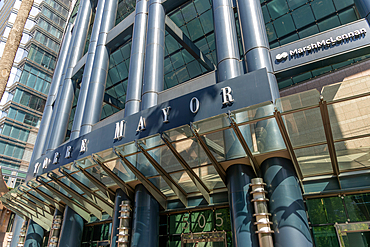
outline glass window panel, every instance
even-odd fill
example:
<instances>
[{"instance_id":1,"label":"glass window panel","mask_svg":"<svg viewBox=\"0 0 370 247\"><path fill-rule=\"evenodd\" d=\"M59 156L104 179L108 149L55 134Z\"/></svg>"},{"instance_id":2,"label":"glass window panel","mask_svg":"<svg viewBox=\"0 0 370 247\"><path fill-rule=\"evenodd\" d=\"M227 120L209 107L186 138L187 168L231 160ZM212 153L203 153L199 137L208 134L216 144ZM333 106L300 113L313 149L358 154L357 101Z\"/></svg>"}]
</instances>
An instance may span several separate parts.
<instances>
[{"instance_id":1,"label":"glass window panel","mask_svg":"<svg viewBox=\"0 0 370 247\"><path fill-rule=\"evenodd\" d=\"M194 60L194 58L187 50L183 49L181 51L183 57L186 64Z\"/></svg>"},{"instance_id":2,"label":"glass window panel","mask_svg":"<svg viewBox=\"0 0 370 247\"><path fill-rule=\"evenodd\" d=\"M332 70L332 67L331 66L327 66L327 67L320 68L312 71L312 75L315 77L316 76L320 76L318 75L324 74Z\"/></svg>"},{"instance_id":3,"label":"glass window panel","mask_svg":"<svg viewBox=\"0 0 370 247\"><path fill-rule=\"evenodd\" d=\"M10 137L14 138L18 138L20 133L20 129L16 127L13 126L10 133Z\"/></svg>"},{"instance_id":4,"label":"glass window panel","mask_svg":"<svg viewBox=\"0 0 370 247\"><path fill-rule=\"evenodd\" d=\"M308 2L308 0L287 0L288 4L290 8L290 9L294 9Z\"/></svg>"},{"instance_id":5,"label":"glass window panel","mask_svg":"<svg viewBox=\"0 0 370 247\"><path fill-rule=\"evenodd\" d=\"M190 231L190 214L188 213L182 213L184 214L180 214L170 215L168 217L168 228L169 234L174 234L189 233Z\"/></svg>"},{"instance_id":6,"label":"glass window panel","mask_svg":"<svg viewBox=\"0 0 370 247\"><path fill-rule=\"evenodd\" d=\"M214 33L210 34L210 35L206 37L208 44L210 50L212 51L216 49L215 44L215 40Z\"/></svg>"},{"instance_id":7,"label":"glass window panel","mask_svg":"<svg viewBox=\"0 0 370 247\"><path fill-rule=\"evenodd\" d=\"M109 74L111 78L112 83L115 84L120 81L120 79L118 71L116 67L114 67L109 70Z\"/></svg>"},{"instance_id":8,"label":"glass window panel","mask_svg":"<svg viewBox=\"0 0 370 247\"><path fill-rule=\"evenodd\" d=\"M165 43L167 50L168 48L168 53L170 54L178 50L180 47L178 43L171 35L167 35L166 38Z\"/></svg>"},{"instance_id":9,"label":"glass window panel","mask_svg":"<svg viewBox=\"0 0 370 247\"><path fill-rule=\"evenodd\" d=\"M29 87L34 87L35 81L36 83L36 78L37 78L34 74L30 74L30 75L27 81L26 85Z\"/></svg>"},{"instance_id":10,"label":"glass window panel","mask_svg":"<svg viewBox=\"0 0 370 247\"><path fill-rule=\"evenodd\" d=\"M316 18L317 20L322 18L335 12L335 8L332 0L314 0L311 4L313 10Z\"/></svg>"},{"instance_id":11,"label":"glass window panel","mask_svg":"<svg viewBox=\"0 0 370 247\"><path fill-rule=\"evenodd\" d=\"M267 9L267 6L265 5L263 6L262 7L262 11L265 23L271 22L270 21L270 17L269 13Z\"/></svg>"},{"instance_id":12,"label":"glass window panel","mask_svg":"<svg viewBox=\"0 0 370 247\"><path fill-rule=\"evenodd\" d=\"M181 11L183 15L185 22L188 22L196 17L197 15L194 4L192 2L190 3L184 7L183 7Z\"/></svg>"},{"instance_id":13,"label":"glass window panel","mask_svg":"<svg viewBox=\"0 0 370 247\"><path fill-rule=\"evenodd\" d=\"M357 20L357 17L354 9L352 8L350 9L349 9L339 14L339 18L342 24L343 25L354 21Z\"/></svg>"},{"instance_id":14,"label":"glass window panel","mask_svg":"<svg viewBox=\"0 0 370 247\"><path fill-rule=\"evenodd\" d=\"M295 27L292 18L290 14L287 14L279 18L274 21L274 25L276 29L277 35L280 37L285 35L295 30Z\"/></svg>"},{"instance_id":15,"label":"glass window panel","mask_svg":"<svg viewBox=\"0 0 370 247\"><path fill-rule=\"evenodd\" d=\"M297 33L293 33L295 34L289 36L285 38L280 40L280 45L282 45L290 43L299 39L299 37Z\"/></svg>"},{"instance_id":16,"label":"glass window panel","mask_svg":"<svg viewBox=\"0 0 370 247\"><path fill-rule=\"evenodd\" d=\"M302 172L303 176L307 176L323 174L332 174L333 172L330 158L327 145L322 145L294 150L295 153Z\"/></svg>"},{"instance_id":17,"label":"glass window panel","mask_svg":"<svg viewBox=\"0 0 370 247\"><path fill-rule=\"evenodd\" d=\"M191 179L185 171L181 172L179 172L171 174L170 175L176 183L180 185L185 191L186 193L190 193L199 191L192 180Z\"/></svg>"},{"instance_id":18,"label":"glass window panel","mask_svg":"<svg viewBox=\"0 0 370 247\"><path fill-rule=\"evenodd\" d=\"M4 124L4 126L2 130L2 135L4 135L9 136L12 128L10 125Z\"/></svg>"},{"instance_id":19,"label":"glass window panel","mask_svg":"<svg viewBox=\"0 0 370 247\"><path fill-rule=\"evenodd\" d=\"M148 151L148 152L157 162L159 164L164 168L166 172L170 173L176 171L183 170L183 168L172 153L167 146L163 146L159 148L158 148Z\"/></svg>"},{"instance_id":20,"label":"glass window panel","mask_svg":"<svg viewBox=\"0 0 370 247\"><path fill-rule=\"evenodd\" d=\"M26 115L24 112L18 111L17 115L16 116L15 120L22 122L23 122Z\"/></svg>"},{"instance_id":21,"label":"glass window panel","mask_svg":"<svg viewBox=\"0 0 370 247\"><path fill-rule=\"evenodd\" d=\"M277 37L275 31L275 30L272 23L268 23L267 25L266 23L266 30L269 42L273 41L273 40L277 39Z\"/></svg>"},{"instance_id":22,"label":"glass window panel","mask_svg":"<svg viewBox=\"0 0 370 247\"><path fill-rule=\"evenodd\" d=\"M321 32L325 31L330 29L341 25L339 20L338 16L333 16L318 23L319 28Z\"/></svg>"},{"instance_id":23,"label":"glass window panel","mask_svg":"<svg viewBox=\"0 0 370 247\"><path fill-rule=\"evenodd\" d=\"M285 14L289 11L288 6L285 0L273 0L267 4L267 7L271 16L272 19L275 19Z\"/></svg>"},{"instance_id":24,"label":"glass window panel","mask_svg":"<svg viewBox=\"0 0 370 247\"><path fill-rule=\"evenodd\" d=\"M307 25L314 22L315 20L313 13L311 9L310 5L305 5L301 7L292 12L292 16L297 28L298 29Z\"/></svg>"},{"instance_id":25,"label":"glass window panel","mask_svg":"<svg viewBox=\"0 0 370 247\"><path fill-rule=\"evenodd\" d=\"M173 70L173 69L170 57L166 57L168 58L165 58L164 63L164 73L166 74L171 71Z\"/></svg>"},{"instance_id":26,"label":"glass window panel","mask_svg":"<svg viewBox=\"0 0 370 247\"><path fill-rule=\"evenodd\" d=\"M208 189L212 190L220 188L224 188L225 186L214 167L212 165L210 166L203 166L198 168L194 168L193 171L197 174L195 175L199 176Z\"/></svg>"},{"instance_id":27,"label":"glass window panel","mask_svg":"<svg viewBox=\"0 0 370 247\"><path fill-rule=\"evenodd\" d=\"M178 52L177 52L171 56L171 60L175 70L176 69L177 69L185 64L182 54L179 50Z\"/></svg>"},{"instance_id":28,"label":"glass window panel","mask_svg":"<svg viewBox=\"0 0 370 247\"><path fill-rule=\"evenodd\" d=\"M11 156L12 158L14 150L15 147L13 145L9 144L7 144L5 148L5 150L4 154L8 156Z\"/></svg>"},{"instance_id":29,"label":"glass window panel","mask_svg":"<svg viewBox=\"0 0 370 247\"><path fill-rule=\"evenodd\" d=\"M348 214L349 218L351 222L368 221L370 220L370 194L360 194L356 195L348 195L344 197L344 200Z\"/></svg>"},{"instance_id":30,"label":"glass window panel","mask_svg":"<svg viewBox=\"0 0 370 247\"><path fill-rule=\"evenodd\" d=\"M176 194L173 191L164 180L162 177L153 177L155 178L150 178L149 181L153 183L164 195L168 197L169 196L173 196Z\"/></svg>"},{"instance_id":31,"label":"glass window panel","mask_svg":"<svg viewBox=\"0 0 370 247\"><path fill-rule=\"evenodd\" d=\"M189 33L188 29L186 25L183 26L179 28L184 32L186 36L190 38L191 37Z\"/></svg>"},{"instance_id":32,"label":"glass window panel","mask_svg":"<svg viewBox=\"0 0 370 247\"><path fill-rule=\"evenodd\" d=\"M185 21L181 12L182 11L178 11L176 12L170 16L171 20L175 22L177 25L178 26L180 27L184 25Z\"/></svg>"},{"instance_id":33,"label":"glass window panel","mask_svg":"<svg viewBox=\"0 0 370 247\"><path fill-rule=\"evenodd\" d=\"M202 75L201 67L202 66L200 66L198 61L194 61L192 62L187 65L190 77L193 78L194 78L200 75L201 73Z\"/></svg>"},{"instance_id":34,"label":"glass window panel","mask_svg":"<svg viewBox=\"0 0 370 247\"><path fill-rule=\"evenodd\" d=\"M192 168L206 165L211 163L210 161L202 149L196 141L192 138L191 139L187 139L183 141L177 142L172 144L177 151L183 158L187 163ZM176 133L172 133L172 138L176 138L175 139L184 137L179 133L176 137Z\"/></svg>"},{"instance_id":35,"label":"glass window panel","mask_svg":"<svg viewBox=\"0 0 370 247\"><path fill-rule=\"evenodd\" d=\"M308 211L310 218L311 224L319 224L336 223L346 222L347 220L343 204L341 197L325 197L327 198L314 199L310 199L306 201Z\"/></svg>"},{"instance_id":36,"label":"glass window panel","mask_svg":"<svg viewBox=\"0 0 370 247\"><path fill-rule=\"evenodd\" d=\"M313 235L316 247L329 247L327 246L334 247L339 247L338 239L335 231L334 226L318 226L316 227L312 227Z\"/></svg>"},{"instance_id":37,"label":"glass window panel","mask_svg":"<svg viewBox=\"0 0 370 247\"><path fill-rule=\"evenodd\" d=\"M124 59L121 52L119 51L121 50L118 50L112 54L112 58L114 59L115 63L116 64L117 64L121 63Z\"/></svg>"},{"instance_id":38,"label":"glass window panel","mask_svg":"<svg viewBox=\"0 0 370 247\"><path fill-rule=\"evenodd\" d=\"M293 85L293 82L291 78L281 81L278 81L279 90L280 89L282 89L289 86Z\"/></svg>"},{"instance_id":39,"label":"glass window panel","mask_svg":"<svg viewBox=\"0 0 370 247\"><path fill-rule=\"evenodd\" d=\"M364 138L339 142L335 143L335 147L337 156L338 164L341 171L350 170L360 168L365 168L370 167L370 159L369 155L370 149L370 137L366 137L368 138Z\"/></svg>"},{"instance_id":40,"label":"glass window panel","mask_svg":"<svg viewBox=\"0 0 370 247\"><path fill-rule=\"evenodd\" d=\"M178 80L176 76L176 73L175 72L171 72L165 75L165 81L167 88L170 88L177 85L178 84Z\"/></svg>"},{"instance_id":41,"label":"glass window panel","mask_svg":"<svg viewBox=\"0 0 370 247\"><path fill-rule=\"evenodd\" d=\"M354 4L354 0L333 0L334 2L334 4L337 10L340 10L346 7L350 6Z\"/></svg>"},{"instance_id":42,"label":"glass window panel","mask_svg":"<svg viewBox=\"0 0 370 247\"><path fill-rule=\"evenodd\" d=\"M205 34L206 34L214 30L213 23L213 17L212 10L210 9L199 17Z\"/></svg>"},{"instance_id":43,"label":"glass window panel","mask_svg":"<svg viewBox=\"0 0 370 247\"><path fill-rule=\"evenodd\" d=\"M193 41L199 38L204 34L201 23L200 22L199 18L196 18L187 23L187 27L189 31L191 40L193 40Z\"/></svg>"},{"instance_id":44,"label":"glass window panel","mask_svg":"<svg viewBox=\"0 0 370 247\"><path fill-rule=\"evenodd\" d=\"M196 9L198 13L198 14L202 14L205 11L209 9L210 9L211 6L210 5L209 0L195 0L194 2Z\"/></svg>"},{"instance_id":45,"label":"glass window panel","mask_svg":"<svg viewBox=\"0 0 370 247\"><path fill-rule=\"evenodd\" d=\"M194 232L206 232L213 231L213 224L214 224L213 219L213 217L214 219L212 210L205 210L207 211L203 211L193 212L191 214L191 231Z\"/></svg>"},{"instance_id":46,"label":"glass window panel","mask_svg":"<svg viewBox=\"0 0 370 247\"><path fill-rule=\"evenodd\" d=\"M182 68L177 70L176 73L179 83L182 83L190 79L186 66L182 67Z\"/></svg>"},{"instance_id":47,"label":"glass window panel","mask_svg":"<svg viewBox=\"0 0 370 247\"><path fill-rule=\"evenodd\" d=\"M311 72L309 72L293 77L293 82L295 83L299 83L303 81L307 80L313 77Z\"/></svg>"}]
</instances>

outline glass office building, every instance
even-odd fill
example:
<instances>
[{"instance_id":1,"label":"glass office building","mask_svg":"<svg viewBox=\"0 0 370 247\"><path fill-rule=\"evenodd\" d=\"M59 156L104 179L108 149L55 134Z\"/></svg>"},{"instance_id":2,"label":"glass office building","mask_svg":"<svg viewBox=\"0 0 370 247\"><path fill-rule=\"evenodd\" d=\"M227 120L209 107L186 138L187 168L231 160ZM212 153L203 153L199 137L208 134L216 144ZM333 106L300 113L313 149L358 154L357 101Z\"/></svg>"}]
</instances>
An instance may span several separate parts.
<instances>
[{"instance_id":1,"label":"glass office building","mask_svg":"<svg viewBox=\"0 0 370 247\"><path fill-rule=\"evenodd\" d=\"M365 0L273 0L269 1L247 0L149 0L80 0L75 4L63 38L47 98L42 104L43 114L25 182L0 198L3 204L27 222L28 230L24 238L19 234L21 227L14 221L12 247L18 244L42 246L182 246L288 246L345 247L370 246L369 182L370 52L369 22L370 2ZM21 101L27 90L12 97ZM28 72L24 85L32 82ZM25 65L22 75L28 71Z\"/></svg>"},{"instance_id":2,"label":"glass office building","mask_svg":"<svg viewBox=\"0 0 370 247\"><path fill-rule=\"evenodd\" d=\"M36 138L47 96L49 91L50 85L66 23L69 15L70 1L66 0L56 1L49 0L47 1L35 1L25 24L20 45L17 51L6 90L1 100L2 113L0 123L1 127L0 144L0 164L2 171L4 180L9 188L13 188L25 181L29 163ZM0 14L1 21L0 26L1 39L0 46L0 54L4 52L5 45L11 29L14 23L22 1L6 1L1 9Z\"/></svg>"}]
</instances>

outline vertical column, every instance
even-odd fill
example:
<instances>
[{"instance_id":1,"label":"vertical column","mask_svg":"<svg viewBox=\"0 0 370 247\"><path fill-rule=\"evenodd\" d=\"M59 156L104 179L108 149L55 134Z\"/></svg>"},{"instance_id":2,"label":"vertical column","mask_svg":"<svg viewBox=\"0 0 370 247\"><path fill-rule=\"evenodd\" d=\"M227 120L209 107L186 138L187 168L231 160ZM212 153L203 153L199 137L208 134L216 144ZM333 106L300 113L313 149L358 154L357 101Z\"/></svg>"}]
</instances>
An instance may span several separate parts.
<instances>
[{"instance_id":1,"label":"vertical column","mask_svg":"<svg viewBox=\"0 0 370 247\"><path fill-rule=\"evenodd\" d=\"M54 71L53 78L51 83L47 100L45 106L42 118L37 136L32 155L30 163L31 163L38 158L43 154L44 147L46 143L48 130L51 122L53 110L53 105L56 99L59 87L60 82L62 78L62 74L64 66L65 66L66 60L68 53L68 49L70 45L71 37L72 24L69 23L66 28L61 48L59 54L58 60Z\"/></svg>"},{"instance_id":2,"label":"vertical column","mask_svg":"<svg viewBox=\"0 0 370 247\"><path fill-rule=\"evenodd\" d=\"M26 240L25 239L24 247L41 247L43 243L44 231L44 229L36 223L34 221L30 220L27 231Z\"/></svg>"},{"instance_id":3,"label":"vertical column","mask_svg":"<svg viewBox=\"0 0 370 247\"><path fill-rule=\"evenodd\" d=\"M63 221L62 228L60 233L59 242L58 246L63 247L61 246L70 247L80 247L83 232L84 222L81 216L80 217L77 213L67 206L66 206L63 217Z\"/></svg>"},{"instance_id":4,"label":"vertical column","mask_svg":"<svg viewBox=\"0 0 370 247\"><path fill-rule=\"evenodd\" d=\"M242 34L244 57L248 73L262 68L266 68L268 73L270 87L273 99L274 102L279 96L279 90L277 84L276 78L273 72L271 58L270 60L269 46L261 6L259 0L237 0L239 21Z\"/></svg>"},{"instance_id":5,"label":"vertical column","mask_svg":"<svg viewBox=\"0 0 370 247\"><path fill-rule=\"evenodd\" d=\"M23 218L17 215L15 215L15 216L12 229L13 234L12 239L10 246L11 247L17 247L20 235L20 231L21 233L23 223L25 222Z\"/></svg>"},{"instance_id":6,"label":"vertical column","mask_svg":"<svg viewBox=\"0 0 370 247\"><path fill-rule=\"evenodd\" d=\"M130 201L128 197L123 191L122 189L117 189L116 192L115 199L114 210L112 218L112 222L111 241L111 245L109 246L113 247L120 246L118 245L117 244L118 237L117 235L119 232L118 227L119 229L120 218L119 220L120 214L121 206L122 201Z\"/></svg>"},{"instance_id":7,"label":"vertical column","mask_svg":"<svg viewBox=\"0 0 370 247\"><path fill-rule=\"evenodd\" d=\"M58 243L62 220L62 212L57 209L55 209L53 220L49 235L48 244L47 246L50 247L56 247Z\"/></svg>"},{"instance_id":8,"label":"vertical column","mask_svg":"<svg viewBox=\"0 0 370 247\"><path fill-rule=\"evenodd\" d=\"M74 117L70 140L76 139L80 133L80 127L82 123L83 114L85 107L88 90L89 85L94 61L95 53L97 45L99 33L104 10L105 0L99 0L98 3L96 12L92 31L89 45L87 58L84 69L78 100Z\"/></svg>"},{"instance_id":9,"label":"vertical column","mask_svg":"<svg viewBox=\"0 0 370 247\"><path fill-rule=\"evenodd\" d=\"M370 2L367 0L356 0L354 1L359 13L362 18L366 18L370 24Z\"/></svg>"},{"instance_id":10,"label":"vertical column","mask_svg":"<svg viewBox=\"0 0 370 247\"><path fill-rule=\"evenodd\" d=\"M253 207L251 201L251 197L249 193L249 189L251 182L251 178L255 177L252 167L242 164L236 164L229 167L226 171L227 181L227 185L229 196L230 213L232 229L233 242L233 246L238 247L246 246L251 247L258 247L258 242L256 237L253 216Z\"/></svg>"},{"instance_id":11,"label":"vertical column","mask_svg":"<svg viewBox=\"0 0 370 247\"><path fill-rule=\"evenodd\" d=\"M145 59L144 76L143 89L142 100L142 104L141 108L146 109L151 107L157 104L158 93L163 90L164 82L164 56L165 34L165 11L161 3L161 0L150 0L149 7L148 27L146 49Z\"/></svg>"},{"instance_id":12,"label":"vertical column","mask_svg":"<svg viewBox=\"0 0 370 247\"><path fill-rule=\"evenodd\" d=\"M276 247L296 246L303 247L312 247L313 245L311 237L301 189L291 161L284 158L270 158L261 163L261 168L268 192L269 202L269 206L272 216L274 235L274 243Z\"/></svg>"},{"instance_id":13,"label":"vertical column","mask_svg":"<svg viewBox=\"0 0 370 247\"><path fill-rule=\"evenodd\" d=\"M106 0L105 3L103 15L95 55L92 72L85 105L86 105L83 116L81 127L80 136L90 132L93 124L97 123L100 119L102 107L103 100L105 91L105 87L108 70L109 62L109 57L110 53L108 49L105 44L108 32L114 27L115 22L118 3L118 0Z\"/></svg>"},{"instance_id":14,"label":"vertical column","mask_svg":"<svg viewBox=\"0 0 370 247\"><path fill-rule=\"evenodd\" d=\"M135 201L133 217L131 247L158 247L159 225L159 204L150 194L144 187L141 183L135 187Z\"/></svg>"},{"instance_id":15,"label":"vertical column","mask_svg":"<svg viewBox=\"0 0 370 247\"><path fill-rule=\"evenodd\" d=\"M136 5L134 25L131 50L129 71L126 100L125 107L125 117L134 114L140 110L141 95L142 87L144 60L145 53L146 35L148 19L148 0L137 0Z\"/></svg>"},{"instance_id":16,"label":"vertical column","mask_svg":"<svg viewBox=\"0 0 370 247\"><path fill-rule=\"evenodd\" d=\"M68 62L68 66L60 96L59 102L57 102L57 105L55 117L53 124L51 127L51 132L50 139L48 144L47 151L52 150L59 146L64 140L68 125L69 119L74 97L75 86L72 82L72 76L73 70L79 59L82 57L85 45L86 38L90 21L92 6L90 0L82 0L79 7L78 11L78 15L76 19L74 28L73 29L72 44L69 48L70 58Z\"/></svg>"},{"instance_id":17,"label":"vertical column","mask_svg":"<svg viewBox=\"0 0 370 247\"><path fill-rule=\"evenodd\" d=\"M242 75L239 61L240 59L238 45L238 41L236 32L234 12L232 6L232 0L213 0L213 6L212 4L214 19L214 24L216 44L217 56L217 69L219 81L220 82Z\"/></svg>"}]
</instances>

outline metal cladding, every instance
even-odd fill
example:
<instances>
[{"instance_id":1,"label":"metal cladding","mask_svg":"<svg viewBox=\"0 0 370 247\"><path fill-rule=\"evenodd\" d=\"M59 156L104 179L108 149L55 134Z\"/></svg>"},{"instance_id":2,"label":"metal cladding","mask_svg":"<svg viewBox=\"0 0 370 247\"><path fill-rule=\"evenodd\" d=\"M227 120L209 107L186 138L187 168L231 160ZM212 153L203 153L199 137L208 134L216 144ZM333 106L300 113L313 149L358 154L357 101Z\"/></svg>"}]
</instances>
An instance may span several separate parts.
<instances>
[{"instance_id":1,"label":"metal cladding","mask_svg":"<svg viewBox=\"0 0 370 247\"><path fill-rule=\"evenodd\" d=\"M17 247L18 245L18 243L22 226L25 221L22 217L17 214L16 213L13 223L13 229L12 227L13 235L12 240L10 246L11 247Z\"/></svg>"},{"instance_id":2,"label":"metal cladding","mask_svg":"<svg viewBox=\"0 0 370 247\"><path fill-rule=\"evenodd\" d=\"M68 48L70 45L71 40L71 36L72 24L68 24L60 51L58 59L48 95L39 129L34 148L30 162L32 162L40 157L43 153L45 146L47 143L48 130L52 119L53 111L53 105L56 100L60 83L63 77L63 69L66 63L68 54Z\"/></svg>"},{"instance_id":3,"label":"metal cladding","mask_svg":"<svg viewBox=\"0 0 370 247\"><path fill-rule=\"evenodd\" d=\"M212 4L214 19L215 37L216 41L217 59L218 77L220 82L242 75L240 64L240 56L238 46L238 41L236 32L234 12L232 2L231 0L213 0L213 6Z\"/></svg>"},{"instance_id":4,"label":"metal cladding","mask_svg":"<svg viewBox=\"0 0 370 247\"><path fill-rule=\"evenodd\" d=\"M313 245L304 204L301 189L292 163L290 160L283 158L270 158L261 163L261 169L264 175L264 180L266 183L266 187L268 190L269 206L272 216L274 235L274 243L276 247L289 246L313 247Z\"/></svg>"},{"instance_id":5,"label":"metal cladding","mask_svg":"<svg viewBox=\"0 0 370 247\"><path fill-rule=\"evenodd\" d=\"M156 247L158 246L159 222L159 205L157 201L150 194L141 183L135 187L135 203L134 208L132 228L131 247L140 247L145 246Z\"/></svg>"},{"instance_id":6,"label":"metal cladding","mask_svg":"<svg viewBox=\"0 0 370 247\"><path fill-rule=\"evenodd\" d=\"M366 18L370 23L370 2L367 0L356 0L354 1L359 13L362 18Z\"/></svg>"},{"instance_id":7,"label":"metal cladding","mask_svg":"<svg viewBox=\"0 0 370 247\"><path fill-rule=\"evenodd\" d=\"M146 109L156 105L157 103L158 93L163 90L164 82L164 62L165 30L165 17L166 17L164 8L161 3L161 0L151 0L149 4L149 12L147 34L146 52L145 56L144 77L143 85L142 102L141 109Z\"/></svg>"},{"instance_id":8,"label":"metal cladding","mask_svg":"<svg viewBox=\"0 0 370 247\"><path fill-rule=\"evenodd\" d=\"M279 97L279 91L276 78L273 73L272 63L271 62L269 50L269 44L265 27L261 6L259 0L252 0L248 1L242 0L237 0L239 21L242 34L244 56L248 73L262 68L266 68L267 72L271 74L269 82L274 102Z\"/></svg>"},{"instance_id":9,"label":"metal cladding","mask_svg":"<svg viewBox=\"0 0 370 247\"><path fill-rule=\"evenodd\" d=\"M255 177L254 172L252 167L242 164L236 164L229 167L226 171L227 189L228 187L229 198L230 214L232 227L233 245L236 246L245 246L258 247L258 241L256 235L254 234L255 230L254 224L253 213L253 206L251 202L251 197L249 191L249 186L251 183L251 178Z\"/></svg>"},{"instance_id":10,"label":"metal cladding","mask_svg":"<svg viewBox=\"0 0 370 247\"><path fill-rule=\"evenodd\" d=\"M60 238L58 246L79 247L81 244L84 222L81 216L74 211L69 207L67 206L64 211L62 228L60 234Z\"/></svg>"},{"instance_id":11,"label":"metal cladding","mask_svg":"<svg viewBox=\"0 0 370 247\"><path fill-rule=\"evenodd\" d=\"M25 246L42 246L44 235L44 229L39 225L32 220L30 220L27 231L26 239L24 245Z\"/></svg>"},{"instance_id":12,"label":"metal cladding","mask_svg":"<svg viewBox=\"0 0 370 247\"><path fill-rule=\"evenodd\" d=\"M81 83L76 110L75 112L71 134L70 139L72 140L79 137L80 131L80 127L82 122L83 114L85 108L88 91L95 55L101 24L102 19L104 10L105 0L99 0L98 3L96 12L92 31L88 51L87 58Z\"/></svg>"},{"instance_id":13,"label":"metal cladding","mask_svg":"<svg viewBox=\"0 0 370 247\"><path fill-rule=\"evenodd\" d=\"M105 91L105 87L109 62L109 58L110 52L105 44L108 32L114 27L116 15L116 11L118 3L118 0L106 0L105 3L103 15L95 54L95 58L100 58L98 59L94 59L93 68L89 86L85 105L87 106L84 111L80 132L80 136L90 132L92 128L92 125L96 123L100 120L102 104Z\"/></svg>"},{"instance_id":14,"label":"metal cladding","mask_svg":"<svg viewBox=\"0 0 370 247\"><path fill-rule=\"evenodd\" d=\"M73 70L79 59L82 57L85 45L85 42L89 25L92 8L90 0L83 0L80 4L76 21L74 28L72 46L69 47L69 53L74 53L70 57L59 101L56 109L56 113L54 121L51 130L51 134L47 150L53 150L64 141L68 125L69 116L73 102L75 87L72 82Z\"/></svg>"},{"instance_id":15,"label":"metal cladding","mask_svg":"<svg viewBox=\"0 0 370 247\"><path fill-rule=\"evenodd\" d=\"M120 220L121 212L120 214L121 206L122 202L127 201L129 201L129 199L122 189L117 189L116 191L114 207L114 210L112 218L112 228L111 239L110 244L111 242L111 247L120 246L116 244L119 239L120 237L119 235L118 237L120 224Z\"/></svg>"},{"instance_id":16,"label":"metal cladding","mask_svg":"<svg viewBox=\"0 0 370 247\"><path fill-rule=\"evenodd\" d=\"M129 73L128 79L126 99L125 108L125 117L140 111L141 93L142 89L143 73L145 54L146 34L148 18L148 1L144 0L138 0L136 3L136 9L133 34L132 39Z\"/></svg>"}]
</instances>

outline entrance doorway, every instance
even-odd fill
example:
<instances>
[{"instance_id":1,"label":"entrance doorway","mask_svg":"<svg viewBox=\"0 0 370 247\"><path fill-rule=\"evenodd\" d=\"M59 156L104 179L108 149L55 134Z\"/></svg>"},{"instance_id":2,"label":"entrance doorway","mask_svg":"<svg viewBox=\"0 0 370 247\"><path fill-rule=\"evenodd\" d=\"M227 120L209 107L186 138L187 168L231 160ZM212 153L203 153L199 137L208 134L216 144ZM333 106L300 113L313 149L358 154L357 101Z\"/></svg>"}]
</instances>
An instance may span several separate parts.
<instances>
[{"instance_id":1,"label":"entrance doorway","mask_svg":"<svg viewBox=\"0 0 370 247\"><path fill-rule=\"evenodd\" d=\"M226 235L226 231L220 231L218 232L211 232L189 233L183 233L181 236L181 247L227 247Z\"/></svg>"}]
</instances>

